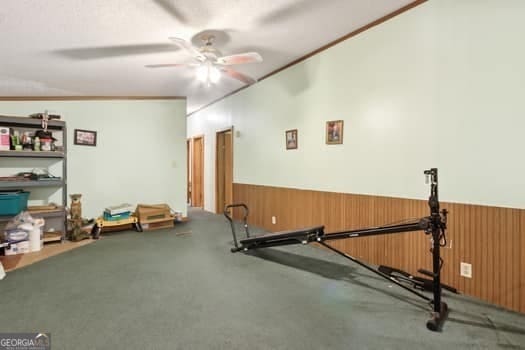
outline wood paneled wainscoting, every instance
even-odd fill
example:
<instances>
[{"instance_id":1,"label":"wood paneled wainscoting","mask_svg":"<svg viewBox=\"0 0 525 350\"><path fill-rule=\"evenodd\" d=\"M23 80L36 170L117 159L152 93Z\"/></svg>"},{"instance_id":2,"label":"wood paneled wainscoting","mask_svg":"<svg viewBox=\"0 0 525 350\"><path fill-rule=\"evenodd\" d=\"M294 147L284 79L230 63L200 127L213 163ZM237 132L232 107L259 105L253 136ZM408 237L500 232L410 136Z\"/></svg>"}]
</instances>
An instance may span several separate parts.
<instances>
[{"instance_id":1,"label":"wood paneled wainscoting","mask_svg":"<svg viewBox=\"0 0 525 350\"><path fill-rule=\"evenodd\" d=\"M443 282L457 288L460 292L518 312L525 313L525 210L455 203L441 203L441 207L449 210L447 242L447 247L442 249L443 265ZM273 231L291 229L320 224L325 225L325 232L397 223L410 218L419 218L429 214L426 200L419 200L305 190L235 183L234 188L234 202L245 202L250 208L249 223ZM348 253L371 263L391 266L416 274L419 267L431 270L430 240L422 231L329 242ZM460 277L460 262L472 263L472 278ZM271 217L276 216L276 224L272 224Z\"/></svg>"}]
</instances>

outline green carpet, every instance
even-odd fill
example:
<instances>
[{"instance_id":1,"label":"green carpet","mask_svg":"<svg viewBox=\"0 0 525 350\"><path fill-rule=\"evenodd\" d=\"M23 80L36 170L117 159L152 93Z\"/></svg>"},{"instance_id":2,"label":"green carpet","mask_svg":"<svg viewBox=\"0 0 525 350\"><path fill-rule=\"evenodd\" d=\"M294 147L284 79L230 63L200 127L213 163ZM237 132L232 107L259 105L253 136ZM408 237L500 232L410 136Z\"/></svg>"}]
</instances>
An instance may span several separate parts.
<instances>
[{"instance_id":1,"label":"green carpet","mask_svg":"<svg viewBox=\"0 0 525 350\"><path fill-rule=\"evenodd\" d=\"M444 298L451 310L442 332L433 334L424 326L428 316L426 306L416 297L333 254L310 246L292 246L262 250L253 254L230 253L231 237L228 224L223 217L191 209L189 223L177 225L175 229L140 233L128 232L108 234L99 241L10 273L0 283L0 332L52 332L52 349L404 349L525 349L525 315L508 312L468 297L446 294ZM174 232L188 232L192 234L178 235Z\"/></svg>"}]
</instances>

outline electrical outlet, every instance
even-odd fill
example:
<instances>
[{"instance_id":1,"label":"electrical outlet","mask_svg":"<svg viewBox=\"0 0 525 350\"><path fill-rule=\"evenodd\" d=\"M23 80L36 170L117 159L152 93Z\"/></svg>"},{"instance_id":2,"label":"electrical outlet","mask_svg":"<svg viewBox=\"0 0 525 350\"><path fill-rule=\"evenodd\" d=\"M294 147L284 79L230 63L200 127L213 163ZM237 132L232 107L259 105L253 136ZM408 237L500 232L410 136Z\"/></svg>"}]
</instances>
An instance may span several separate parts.
<instances>
[{"instance_id":1,"label":"electrical outlet","mask_svg":"<svg viewBox=\"0 0 525 350\"><path fill-rule=\"evenodd\" d=\"M272 222L272 224L276 224L277 220L276 221L276 216L272 216L271 220Z\"/></svg>"},{"instance_id":2,"label":"electrical outlet","mask_svg":"<svg viewBox=\"0 0 525 350\"><path fill-rule=\"evenodd\" d=\"M468 263L461 262L460 265L460 274L462 277L471 278L472 278L472 265Z\"/></svg>"}]
</instances>

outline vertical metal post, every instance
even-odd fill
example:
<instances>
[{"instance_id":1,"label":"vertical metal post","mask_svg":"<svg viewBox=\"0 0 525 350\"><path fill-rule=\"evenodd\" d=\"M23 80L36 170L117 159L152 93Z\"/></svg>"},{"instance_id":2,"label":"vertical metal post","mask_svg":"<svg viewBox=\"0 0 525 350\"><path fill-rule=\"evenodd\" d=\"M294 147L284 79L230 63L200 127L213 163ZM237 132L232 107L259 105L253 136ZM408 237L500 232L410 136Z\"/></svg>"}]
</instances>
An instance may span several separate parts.
<instances>
[{"instance_id":1,"label":"vertical metal post","mask_svg":"<svg viewBox=\"0 0 525 350\"><path fill-rule=\"evenodd\" d=\"M441 294L440 271L440 267L441 263L440 258L440 230L441 229L434 227L432 232L433 242L433 291L434 303L433 301L434 307L433 306L434 312L441 312Z\"/></svg>"},{"instance_id":2,"label":"vertical metal post","mask_svg":"<svg viewBox=\"0 0 525 350\"><path fill-rule=\"evenodd\" d=\"M62 242L66 239L67 229L68 229L67 216L67 209L66 211L67 203L67 147L67 130L66 123L65 120L62 128L63 146L62 170L62 178L63 182L62 193L62 203L64 207L64 218L63 216L64 224L64 230L62 238Z\"/></svg>"},{"instance_id":3,"label":"vertical metal post","mask_svg":"<svg viewBox=\"0 0 525 350\"><path fill-rule=\"evenodd\" d=\"M434 302L434 312L440 312L441 306L441 295L440 272L441 267L440 254L440 244L441 222L438 193L438 169L435 168L430 169L431 185L431 193L429 199L429 205L430 207L433 247L432 253L433 257L433 280Z\"/></svg>"},{"instance_id":4,"label":"vertical metal post","mask_svg":"<svg viewBox=\"0 0 525 350\"><path fill-rule=\"evenodd\" d=\"M439 205L438 190L438 168L433 168L424 172L425 174L430 177L431 185L431 191L429 200L432 242L433 270L433 311L432 318L427 323L427 327L429 330L438 331L445 319L447 312L447 305L441 302L441 291L442 293L440 278L441 267L440 248L441 233L444 226L441 217Z\"/></svg>"}]
</instances>

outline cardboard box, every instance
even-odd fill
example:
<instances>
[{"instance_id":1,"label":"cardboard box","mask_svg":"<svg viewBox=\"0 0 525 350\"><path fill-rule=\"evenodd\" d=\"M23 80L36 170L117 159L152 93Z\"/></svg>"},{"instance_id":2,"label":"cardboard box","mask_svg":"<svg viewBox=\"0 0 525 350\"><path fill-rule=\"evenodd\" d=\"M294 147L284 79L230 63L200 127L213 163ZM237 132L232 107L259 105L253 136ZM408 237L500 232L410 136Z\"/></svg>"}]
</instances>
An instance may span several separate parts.
<instances>
[{"instance_id":1,"label":"cardboard box","mask_svg":"<svg viewBox=\"0 0 525 350\"><path fill-rule=\"evenodd\" d=\"M154 222L148 223L141 223L141 227L143 231L149 231L159 229L169 228L173 228L174 226L174 217L170 218L172 219L167 220Z\"/></svg>"},{"instance_id":2,"label":"cardboard box","mask_svg":"<svg viewBox=\"0 0 525 350\"><path fill-rule=\"evenodd\" d=\"M10 244L10 248L9 249L5 248L5 255L7 256L21 254L28 253L30 252L30 248L29 241L21 241L21 242Z\"/></svg>"},{"instance_id":3,"label":"cardboard box","mask_svg":"<svg viewBox=\"0 0 525 350\"><path fill-rule=\"evenodd\" d=\"M133 205L127 203L123 203L123 204L107 207L104 212L106 215L106 213L110 215L116 215L133 211Z\"/></svg>"},{"instance_id":4,"label":"cardboard box","mask_svg":"<svg viewBox=\"0 0 525 350\"><path fill-rule=\"evenodd\" d=\"M170 207L166 204L151 205L139 204L136 209L135 215L138 219L140 224L147 223L153 223L165 221L169 220L173 221L175 217L171 215L171 211Z\"/></svg>"},{"instance_id":5,"label":"cardboard box","mask_svg":"<svg viewBox=\"0 0 525 350\"><path fill-rule=\"evenodd\" d=\"M10 129L7 127L1 127L0 125L0 150L10 150Z\"/></svg>"}]
</instances>

